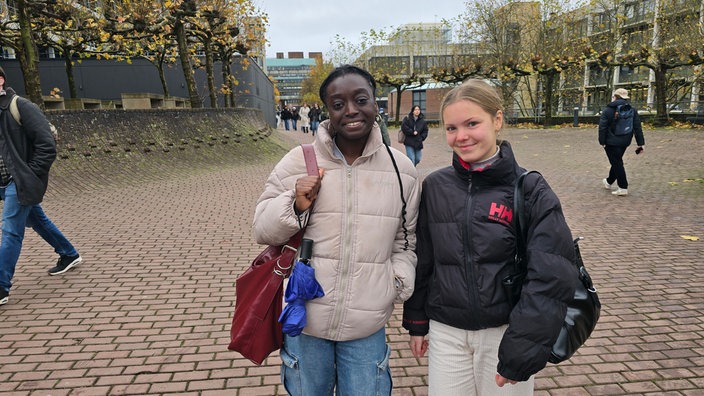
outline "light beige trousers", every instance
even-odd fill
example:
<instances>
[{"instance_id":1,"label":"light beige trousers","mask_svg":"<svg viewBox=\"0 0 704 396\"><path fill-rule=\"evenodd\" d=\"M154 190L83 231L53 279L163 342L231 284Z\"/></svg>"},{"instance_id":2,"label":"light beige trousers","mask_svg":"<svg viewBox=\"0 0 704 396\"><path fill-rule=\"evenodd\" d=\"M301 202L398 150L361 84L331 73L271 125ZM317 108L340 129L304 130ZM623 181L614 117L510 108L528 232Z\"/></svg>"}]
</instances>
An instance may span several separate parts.
<instances>
[{"instance_id":1,"label":"light beige trousers","mask_svg":"<svg viewBox=\"0 0 704 396\"><path fill-rule=\"evenodd\" d=\"M508 384L501 387L496 386L495 377L497 370L499 344L508 325L476 331L469 331L456 328L431 320L429 334L429 392L429 396L526 396L533 395L534 383L534 376L524 382L520 382L514 385Z\"/></svg>"}]
</instances>

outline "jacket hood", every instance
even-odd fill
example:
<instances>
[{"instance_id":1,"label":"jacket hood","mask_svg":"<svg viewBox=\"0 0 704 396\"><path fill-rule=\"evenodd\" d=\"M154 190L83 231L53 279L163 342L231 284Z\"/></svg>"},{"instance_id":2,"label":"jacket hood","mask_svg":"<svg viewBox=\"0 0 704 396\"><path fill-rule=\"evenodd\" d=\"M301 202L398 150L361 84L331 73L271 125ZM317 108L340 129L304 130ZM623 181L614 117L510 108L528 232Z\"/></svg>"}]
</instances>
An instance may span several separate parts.
<instances>
[{"instance_id":1,"label":"jacket hood","mask_svg":"<svg viewBox=\"0 0 704 396\"><path fill-rule=\"evenodd\" d=\"M618 99L608 104L607 107L609 107L615 109L619 106L622 105L626 104L630 104L631 103L627 100L623 99Z\"/></svg>"}]
</instances>

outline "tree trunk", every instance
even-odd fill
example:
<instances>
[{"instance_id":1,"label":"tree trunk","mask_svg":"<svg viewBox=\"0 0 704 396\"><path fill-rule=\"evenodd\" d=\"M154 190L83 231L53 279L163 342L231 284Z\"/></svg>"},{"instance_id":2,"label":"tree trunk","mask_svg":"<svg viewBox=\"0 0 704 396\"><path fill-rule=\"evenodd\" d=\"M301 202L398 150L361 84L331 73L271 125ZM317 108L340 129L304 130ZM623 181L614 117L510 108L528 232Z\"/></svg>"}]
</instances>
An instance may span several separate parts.
<instances>
[{"instance_id":1,"label":"tree trunk","mask_svg":"<svg viewBox=\"0 0 704 396\"><path fill-rule=\"evenodd\" d=\"M553 85L554 87L556 73L553 71L548 71L544 76L544 108L545 114L544 123L544 127L550 126L552 125L553 103L553 91L554 93Z\"/></svg>"},{"instance_id":2,"label":"tree trunk","mask_svg":"<svg viewBox=\"0 0 704 396\"><path fill-rule=\"evenodd\" d=\"M170 95L167 82L165 76L164 65L163 61L160 61L157 66L158 72L164 95L165 98L168 98Z\"/></svg>"},{"instance_id":3,"label":"tree trunk","mask_svg":"<svg viewBox=\"0 0 704 396\"><path fill-rule=\"evenodd\" d=\"M69 49L63 49L62 51L64 56L65 68L69 89L70 98L77 98L78 96L76 88L75 79L73 73L72 55Z\"/></svg>"},{"instance_id":4,"label":"tree trunk","mask_svg":"<svg viewBox=\"0 0 704 396\"><path fill-rule=\"evenodd\" d=\"M230 73L229 60L224 57L221 52L220 58L221 56L221 74L224 84L227 88L227 92L224 96L224 108L230 108L234 107L233 99L232 94L233 89L232 84L229 77Z\"/></svg>"},{"instance_id":5,"label":"tree trunk","mask_svg":"<svg viewBox=\"0 0 704 396\"><path fill-rule=\"evenodd\" d=\"M202 102L197 92L193 70L191 66L189 53L187 47L185 26L182 21L178 20L175 24L175 30L178 46L179 55L190 100L191 108L202 108Z\"/></svg>"},{"instance_id":6,"label":"tree trunk","mask_svg":"<svg viewBox=\"0 0 704 396\"><path fill-rule=\"evenodd\" d=\"M656 116L654 121L654 125L659 126L663 126L669 124L669 119L667 111L667 101L666 97L667 91L667 81L666 76L667 70L662 67L662 65L657 65L659 66L653 69L655 76L655 92Z\"/></svg>"},{"instance_id":7,"label":"tree trunk","mask_svg":"<svg viewBox=\"0 0 704 396\"><path fill-rule=\"evenodd\" d=\"M231 107L233 108L237 107L235 99L236 99L235 92L234 93L235 88L234 79L235 78L232 72L231 63L231 56L228 60L228 85L230 89L229 95L230 99Z\"/></svg>"},{"instance_id":8,"label":"tree trunk","mask_svg":"<svg viewBox=\"0 0 704 396\"><path fill-rule=\"evenodd\" d=\"M403 92L401 84L393 87L396 88L397 92L396 110L396 117L395 121L398 123L400 119L401 98Z\"/></svg>"},{"instance_id":9,"label":"tree trunk","mask_svg":"<svg viewBox=\"0 0 704 396\"><path fill-rule=\"evenodd\" d=\"M209 89L210 105L211 108L217 108L217 93L215 85L214 74L214 65L213 54L211 42L209 39L203 42L204 46L206 62L206 69L208 89Z\"/></svg>"},{"instance_id":10,"label":"tree trunk","mask_svg":"<svg viewBox=\"0 0 704 396\"><path fill-rule=\"evenodd\" d=\"M17 2L20 30L19 54L22 68L26 94L30 100L36 104L41 108L44 109L40 79L38 52L32 36L30 15L25 1L23 0Z\"/></svg>"},{"instance_id":11,"label":"tree trunk","mask_svg":"<svg viewBox=\"0 0 704 396\"><path fill-rule=\"evenodd\" d=\"M164 63L165 65L166 50L164 47L160 52L156 58L156 63L155 65L158 71L163 92L165 98L170 97L170 94L167 82L165 76Z\"/></svg>"}]
</instances>

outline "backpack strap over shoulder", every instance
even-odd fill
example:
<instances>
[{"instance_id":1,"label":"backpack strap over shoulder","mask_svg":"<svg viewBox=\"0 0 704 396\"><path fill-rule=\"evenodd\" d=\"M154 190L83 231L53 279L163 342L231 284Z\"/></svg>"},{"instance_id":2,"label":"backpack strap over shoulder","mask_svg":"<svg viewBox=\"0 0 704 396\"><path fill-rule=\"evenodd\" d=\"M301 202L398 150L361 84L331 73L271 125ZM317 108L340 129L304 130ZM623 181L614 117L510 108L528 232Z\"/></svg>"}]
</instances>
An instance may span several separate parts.
<instances>
[{"instance_id":1,"label":"backpack strap over shoulder","mask_svg":"<svg viewBox=\"0 0 704 396\"><path fill-rule=\"evenodd\" d=\"M11 114L14 119L20 126L22 125L21 120L21 116L18 107L17 102L20 96L16 95L11 99L11 101L9 106L9 110Z\"/></svg>"},{"instance_id":2,"label":"backpack strap over shoulder","mask_svg":"<svg viewBox=\"0 0 704 396\"><path fill-rule=\"evenodd\" d=\"M21 118L21 114L17 103L20 98L16 93L11 100L9 107L9 110L13 118L18 124L20 126L22 126ZM49 122L50 131L53 137L55 142L59 140L58 130L55 125Z\"/></svg>"},{"instance_id":3,"label":"backpack strap over shoulder","mask_svg":"<svg viewBox=\"0 0 704 396\"><path fill-rule=\"evenodd\" d=\"M529 174L534 173L542 177L542 175L537 170L527 170L519 176L514 187L514 191L513 214L516 219L516 243L517 247L516 252L517 258L514 263L515 265L521 262L525 265L525 260L518 260L518 257L522 258L526 258L526 243L528 224L527 215L525 209L525 180ZM521 268L517 268L517 270L526 270ZM536 180L536 184L539 178Z\"/></svg>"}]
</instances>

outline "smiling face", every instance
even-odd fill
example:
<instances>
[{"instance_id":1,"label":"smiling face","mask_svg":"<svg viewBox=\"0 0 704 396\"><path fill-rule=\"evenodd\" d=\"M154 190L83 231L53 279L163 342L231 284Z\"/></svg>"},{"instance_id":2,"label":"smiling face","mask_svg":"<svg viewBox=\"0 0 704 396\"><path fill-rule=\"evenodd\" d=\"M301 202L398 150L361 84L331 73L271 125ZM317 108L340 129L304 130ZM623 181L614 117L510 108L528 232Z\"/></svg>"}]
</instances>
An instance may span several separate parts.
<instances>
[{"instance_id":1,"label":"smiling face","mask_svg":"<svg viewBox=\"0 0 704 396\"><path fill-rule=\"evenodd\" d=\"M365 140L371 132L377 112L375 100L372 88L367 80L359 74L349 73L341 76L331 81L326 90L325 101L329 114L331 131L339 138L346 140Z\"/></svg>"},{"instance_id":2,"label":"smiling face","mask_svg":"<svg viewBox=\"0 0 704 396\"><path fill-rule=\"evenodd\" d=\"M447 144L462 160L470 164L485 160L489 158L496 153L496 139L503 122L503 114L499 109L495 115L490 114L477 104L467 99L461 99L446 106L443 111L443 119Z\"/></svg>"}]
</instances>

